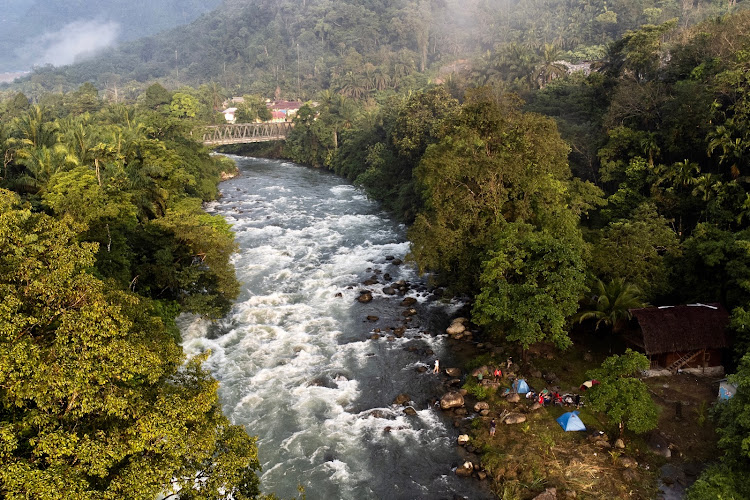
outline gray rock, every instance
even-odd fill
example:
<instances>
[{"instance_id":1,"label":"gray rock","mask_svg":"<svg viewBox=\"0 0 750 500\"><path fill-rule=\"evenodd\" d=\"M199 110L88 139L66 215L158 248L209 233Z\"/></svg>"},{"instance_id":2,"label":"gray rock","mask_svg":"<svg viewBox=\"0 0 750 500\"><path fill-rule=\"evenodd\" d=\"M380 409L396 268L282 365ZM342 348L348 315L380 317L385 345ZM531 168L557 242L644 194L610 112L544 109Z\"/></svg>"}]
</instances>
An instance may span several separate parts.
<instances>
[{"instance_id":1,"label":"gray rock","mask_svg":"<svg viewBox=\"0 0 750 500\"><path fill-rule=\"evenodd\" d=\"M507 424L512 425L510 424L515 424L522 423L526 421L526 416L522 414L518 413L512 413L508 415L507 415L504 421Z\"/></svg>"},{"instance_id":2,"label":"gray rock","mask_svg":"<svg viewBox=\"0 0 750 500\"><path fill-rule=\"evenodd\" d=\"M396 294L396 290L394 288L390 286L387 286L383 288L382 291L385 295L394 295Z\"/></svg>"},{"instance_id":3,"label":"gray rock","mask_svg":"<svg viewBox=\"0 0 750 500\"><path fill-rule=\"evenodd\" d=\"M489 410L489 406L490 407L488 403L483 401L479 401L481 402L477 402L474 406L474 411L479 412L483 410Z\"/></svg>"},{"instance_id":4,"label":"gray rock","mask_svg":"<svg viewBox=\"0 0 750 500\"><path fill-rule=\"evenodd\" d=\"M451 391L453 392L449 392L442 397L440 401L440 405L441 409L446 410L454 408L461 408L464 404L464 400L463 395L459 392L455 392Z\"/></svg>"}]
</instances>

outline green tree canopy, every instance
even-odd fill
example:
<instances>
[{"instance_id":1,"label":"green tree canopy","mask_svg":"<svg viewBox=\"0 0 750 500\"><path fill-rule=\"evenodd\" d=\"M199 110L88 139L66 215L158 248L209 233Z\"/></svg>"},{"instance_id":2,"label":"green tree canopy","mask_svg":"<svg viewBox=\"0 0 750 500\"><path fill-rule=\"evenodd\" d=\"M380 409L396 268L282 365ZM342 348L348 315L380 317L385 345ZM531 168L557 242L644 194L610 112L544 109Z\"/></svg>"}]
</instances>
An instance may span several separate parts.
<instances>
[{"instance_id":1,"label":"green tree canopy","mask_svg":"<svg viewBox=\"0 0 750 500\"><path fill-rule=\"evenodd\" d=\"M658 408L651 398L646 384L637 378L640 372L648 369L650 365L648 358L643 354L627 349L624 355L614 355L606 358L602 364L601 368L588 372L588 376L599 381L587 394L589 405L593 410L605 413L613 424L618 424L622 436L626 428L636 433L643 433L655 428L657 424Z\"/></svg>"},{"instance_id":2,"label":"green tree canopy","mask_svg":"<svg viewBox=\"0 0 750 500\"><path fill-rule=\"evenodd\" d=\"M254 441L240 428L229 424L220 409L216 392L217 384L200 368L201 358L184 362L181 351L147 300L128 292L114 290L88 272L95 262L96 243L77 243L78 228L68 219L59 220L18 207L17 197L0 189L0 339L0 491L5 499L74 497L84 499L154 498L161 493L183 490L191 498L253 499L258 493L258 463Z\"/></svg>"}]
</instances>

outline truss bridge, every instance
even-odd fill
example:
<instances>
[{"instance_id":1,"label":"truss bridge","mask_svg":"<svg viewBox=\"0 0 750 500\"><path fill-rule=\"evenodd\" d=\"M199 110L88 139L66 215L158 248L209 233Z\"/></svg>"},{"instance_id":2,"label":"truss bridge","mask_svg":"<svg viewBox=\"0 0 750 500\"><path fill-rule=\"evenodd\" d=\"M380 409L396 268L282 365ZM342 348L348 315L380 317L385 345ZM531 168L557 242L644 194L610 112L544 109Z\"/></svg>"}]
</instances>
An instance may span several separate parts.
<instances>
[{"instance_id":1,"label":"truss bridge","mask_svg":"<svg viewBox=\"0 0 750 500\"><path fill-rule=\"evenodd\" d=\"M285 140L289 132L293 127L293 123L289 122L263 122L259 123L229 124L203 127L200 131L203 144L207 146L215 146Z\"/></svg>"}]
</instances>

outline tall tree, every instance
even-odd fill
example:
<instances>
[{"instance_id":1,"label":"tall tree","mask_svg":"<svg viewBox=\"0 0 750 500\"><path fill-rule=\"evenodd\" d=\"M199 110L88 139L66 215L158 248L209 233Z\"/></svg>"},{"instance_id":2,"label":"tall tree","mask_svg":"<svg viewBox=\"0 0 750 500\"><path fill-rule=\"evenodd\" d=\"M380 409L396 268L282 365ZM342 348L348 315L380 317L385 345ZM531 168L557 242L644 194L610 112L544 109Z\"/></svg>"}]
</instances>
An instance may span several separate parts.
<instances>
[{"instance_id":1,"label":"tall tree","mask_svg":"<svg viewBox=\"0 0 750 500\"><path fill-rule=\"evenodd\" d=\"M0 189L0 293L3 297L0 318L0 490L6 499L72 497L86 499L149 498L178 491L181 498L249 499L258 496L258 463L254 441L240 428L229 424L220 409L216 392L217 384L200 367L200 358L183 364L183 355L148 300L110 288L87 271L94 263L95 243L78 243L77 228L68 219L60 221L18 207L17 197Z\"/></svg>"}]
</instances>

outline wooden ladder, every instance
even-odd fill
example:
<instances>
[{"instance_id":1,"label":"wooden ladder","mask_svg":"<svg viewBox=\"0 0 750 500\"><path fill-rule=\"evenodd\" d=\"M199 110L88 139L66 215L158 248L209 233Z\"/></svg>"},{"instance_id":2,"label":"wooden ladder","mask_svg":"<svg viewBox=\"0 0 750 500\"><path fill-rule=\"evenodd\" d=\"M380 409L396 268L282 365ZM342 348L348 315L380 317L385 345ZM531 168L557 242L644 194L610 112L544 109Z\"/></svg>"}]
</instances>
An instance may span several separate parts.
<instances>
[{"instance_id":1,"label":"wooden ladder","mask_svg":"<svg viewBox=\"0 0 750 500\"><path fill-rule=\"evenodd\" d=\"M694 359L703 352L702 348L701 350L694 351L686 354L676 361L669 365L668 370L674 372L675 372L682 367Z\"/></svg>"}]
</instances>

